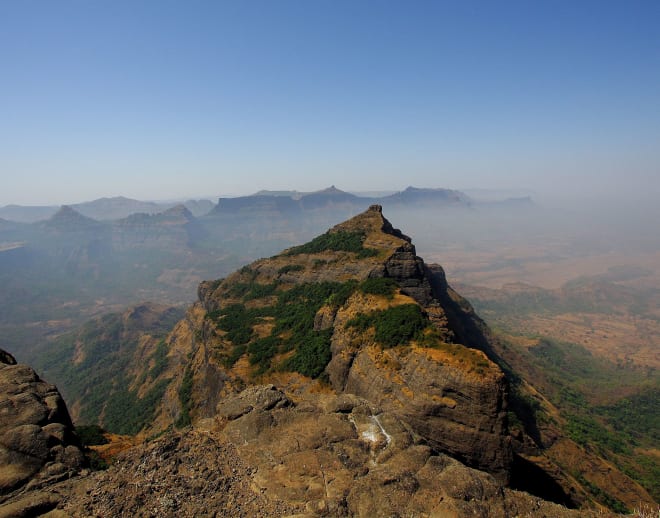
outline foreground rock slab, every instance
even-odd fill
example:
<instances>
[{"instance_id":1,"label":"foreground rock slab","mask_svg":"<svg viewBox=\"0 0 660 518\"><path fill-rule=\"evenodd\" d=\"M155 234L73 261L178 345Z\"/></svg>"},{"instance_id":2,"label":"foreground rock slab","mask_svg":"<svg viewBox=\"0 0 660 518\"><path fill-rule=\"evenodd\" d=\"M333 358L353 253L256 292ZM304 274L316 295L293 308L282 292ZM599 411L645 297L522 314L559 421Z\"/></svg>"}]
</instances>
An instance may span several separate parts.
<instances>
[{"instance_id":1,"label":"foreground rock slab","mask_svg":"<svg viewBox=\"0 0 660 518\"><path fill-rule=\"evenodd\" d=\"M444 454L437 454L396 417L355 396L318 394L295 400L272 385L252 387L218 405L218 416L182 433L169 433L120 454L108 470L60 482L40 491L34 491L0 506L0 517L15 516L82 517L95 516L208 517L354 516L361 517L399 516L416 517L504 517L525 516L555 518L609 516L606 512L574 511L504 487L491 475L468 467Z\"/></svg>"},{"instance_id":2,"label":"foreground rock slab","mask_svg":"<svg viewBox=\"0 0 660 518\"><path fill-rule=\"evenodd\" d=\"M17 363L11 355L0 349L0 503L12 492L41 487L74 475L83 466L84 458L67 409L56 387L41 380L32 368Z\"/></svg>"}]
</instances>

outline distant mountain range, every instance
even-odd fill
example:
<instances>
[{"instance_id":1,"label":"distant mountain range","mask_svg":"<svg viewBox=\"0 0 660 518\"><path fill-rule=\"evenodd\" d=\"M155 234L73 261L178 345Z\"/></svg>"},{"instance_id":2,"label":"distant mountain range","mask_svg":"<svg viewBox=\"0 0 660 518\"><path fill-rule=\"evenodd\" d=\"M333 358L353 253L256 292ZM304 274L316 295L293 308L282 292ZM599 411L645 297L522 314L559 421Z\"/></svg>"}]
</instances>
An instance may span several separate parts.
<instances>
[{"instance_id":1,"label":"distant mountain range","mask_svg":"<svg viewBox=\"0 0 660 518\"><path fill-rule=\"evenodd\" d=\"M122 219L134 214L159 214L178 205L184 205L194 217L216 214L233 213L237 210L244 211L261 211L268 210L285 213L321 209L349 209L348 213L342 214L343 217L353 215L374 203L381 204L385 209L409 206L424 207L459 206L474 206L484 202L474 200L462 191L438 188L423 188L409 187L402 191L384 195L358 195L339 190L334 185L326 189L307 193L293 190L289 191L272 191L262 190L252 195L237 197L221 197L216 205L208 199L190 200L183 202L160 202L144 201L121 197L102 198L92 201L67 205L72 209L84 216L100 221L113 221ZM34 206L8 205L0 208L0 219L24 223L32 223L48 219L58 212L59 206ZM510 199L505 197L495 198L491 196L486 202L494 204L520 203L521 197ZM531 202L528 196L524 201Z\"/></svg>"},{"instance_id":2,"label":"distant mountain range","mask_svg":"<svg viewBox=\"0 0 660 518\"><path fill-rule=\"evenodd\" d=\"M180 204L179 202L163 203L137 200L119 196L121 197L103 198L92 201L68 205L83 216L102 221L118 220L137 213L152 214L160 213ZM48 219L58 212L60 206L32 206L8 205L0 208L0 218L16 222L31 223ZM196 216L200 216L209 212L214 206L213 202L205 199L201 200L189 200L182 203Z\"/></svg>"},{"instance_id":3,"label":"distant mountain range","mask_svg":"<svg viewBox=\"0 0 660 518\"><path fill-rule=\"evenodd\" d=\"M141 300L153 300L173 304L190 302L201 279L217 278L258 257L268 257L280 250L310 239L324 230L365 210L372 204L380 204L390 214L403 222L407 217L426 222L441 212L458 210L457 219L478 209L463 192L445 189L426 189L410 187L400 192L377 197L359 196L332 187L316 192L263 192L249 196L219 199L217 204L204 200L168 206L124 198L106 198L87 203L48 209L52 212L45 220L45 207L5 207L0 210L0 307L0 331L5 347L22 357L21 350L58 334L85 318Z\"/></svg>"},{"instance_id":4,"label":"distant mountain range","mask_svg":"<svg viewBox=\"0 0 660 518\"><path fill-rule=\"evenodd\" d=\"M248 212L269 210L284 213L292 213L312 210L327 209L345 209L358 212L373 204L379 204L386 208L408 205L418 207L422 206L441 207L447 206L458 207L471 207L471 199L462 192L453 190L409 187L403 191L380 197L359 196L343 191L332 186L323 190L310 193L300 193L296 191L261 191L254 195L231 198L220 198L218 203L213 209L211 214L222 214L229 213L234 214L238 211Z\"/></svg>"}]
</instances>

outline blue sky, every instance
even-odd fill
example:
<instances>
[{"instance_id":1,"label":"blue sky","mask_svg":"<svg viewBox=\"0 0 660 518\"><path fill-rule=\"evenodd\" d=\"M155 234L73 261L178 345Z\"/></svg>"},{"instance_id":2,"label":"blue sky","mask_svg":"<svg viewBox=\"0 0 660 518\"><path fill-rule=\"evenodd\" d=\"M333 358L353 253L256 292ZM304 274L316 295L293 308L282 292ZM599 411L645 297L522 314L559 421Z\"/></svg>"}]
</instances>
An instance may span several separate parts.
<instances>
[{"instance_id":1,"label":"blue sky","mask_svg":"<svg viewBox=\"0 0 660 518\"><path fill-rule=\"evenodd\" d=\"M409 185L460 188L527 188L542 192L572 191L587 194L660 194L660 1L387 2L337 1L61 1L4 0L0 2L0 205L70 203L118 194L147 200L249 193L263 188L313 190L333 184L345 190L397 190Z\"/></svg>"}]
</instances>

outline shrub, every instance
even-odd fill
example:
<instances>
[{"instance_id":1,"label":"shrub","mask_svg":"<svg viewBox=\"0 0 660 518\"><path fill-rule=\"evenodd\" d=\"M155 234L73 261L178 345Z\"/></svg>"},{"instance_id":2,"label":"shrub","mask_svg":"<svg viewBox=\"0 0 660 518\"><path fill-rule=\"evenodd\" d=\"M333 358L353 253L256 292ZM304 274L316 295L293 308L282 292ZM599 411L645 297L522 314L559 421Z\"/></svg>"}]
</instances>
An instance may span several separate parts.
<instances>
[{"instance_id":1,"label":"shrub","mask_svg":"<svg viewBox=\"0 0 660 518\"><path fill-rule=\"evenodd\" d=\"M357 253L359 258L363 258L377 255L378 251L374 249L368 249L363 247L365 236L364 232L357 231L353 232L349 231L339 231L337 232L327 232L315 238L311 241L305 244L290 249L285 255L311 254L326 251L344 251Z\"/></svg>"},{"instance_id":2,"label":"shrub","mask_svg":"<svg viewBox=\"0 0 660 518\"><path fill-rule=\"evenodd\" d=\"M357 287L357 281L350 281L343 283L331 282L309 283L297 285L288 290L279 292L277 303L273 306L248 310L241 308L233 308L230 323L235 324L241 322L253 325L256 319L272 315L275 322L270 336L258 339L247 346L250 364L258 366L258 372L265 372L271 365L272 358L279 353L294 350L294 354L288 359L283 367L314 378L320 375L330 359L330 331L314 331L314 318L319 309L326 304L336 307L343 305ZM234 362L240 357L241 351L235 348L227 362ZM219 322L223 322L227 313L223 310L226 314ZM227 323L222 324L228 327Z\"/></svg>"},{"instance_id":3,"label":"shrub","mask_svg":"<svg viewBox=\"0 0 660 518\"><path fill-rule=\"evenodd\" d=\"M359 290L363 293L368 294L385 296L390 299L393 298L395 292L398 286L395 280L390 278L380 277L382 278L370 278L360 283Z\"/></svg>"},{"instance_id":4,"label":"shrub","mask_svg":"<svg viewBox=\"0 0 660 518\"><path fill-rule=\"evenodd\" d=\"M247 348L250 355L249 360L250 364L254 365L258 364L265 365L277 353L281 340L276 336L270 336L259 339L251 343Z\"/></svg>"},{"instance_id":5,"label":"shrub","mask_svg":"<svg viewBox=\"0 0 660 518\"><path fill-rule=\"evenodd\" d=\"M81 425L76 427L76 431L84 447L107 444L109 442L104 435L105 431L98 425Z\"/></svg>"},{"instance_id":6,"label":"shrub","mask_svg":"<svg viewBox=\"0 0 660 518\"><path fill-rule=\"evenodd\" d=\"M89 468L93 471L99 471L103 470L108 469L109 465L96 451L92 450L85 451L85 455L89 464Z\"/></svg>"},{"instance_id":7,"label":"shrub","mask_svg":"<svg viewBox=\"0 0 660 518\"><path fill-rule=\"evenodd\" d=\"M276 291L279 284L278 280L268 284L262 284L254 282L250 284L250 289L247 293L244 298L245 301L250 300L264 298L275 294Z\"/></svg>"},{"instance_id":8,"label":"shrub","mask_svg":"<svg viewBox=\"0 0 660 518\"><path fill-rule=\"evenodd\" d=\"M220 310L211 314L220 329L226 331L228 339L236 345L246 344L251 339L252 333L252 327L255 321L254 315L247 310L243 304L231 304Z\"/></svg>"},{"instance_id":9,"label":"shrub","mask_svg":"<svg viewBox=\"0 0 660 518\"><path fill-rule=\"evenodd\" d=\"M255 284L263 288L262 293L277 294L277 303L270 306L249 309L240 303L232 304L208 314L208 317L215 321L218 327L226 332L226 337L234 344L231 352L223 361L227 367L232 367L243 354L248 353L250 364L257 366L257 372L264 372L270 368L272 359L279 353L295 350L293 355L281 367L315 378L320 375L330 359L330 331L314 331L314 317L322 306L327 305L337 308L344 304L358 286L357 281L352 280L343 283L333 282L324 282L299 284L286 291L276 291L276 282L268 285ZM263 317L273 317L274 323L270 336L254 339L253 326ZM244 300L248 299L255 290L245 290Z\"/></svg>"},{"instance_id":10,"label":"shrub","mask_svg":"<svg viewBox=\"0 0 660 518\"><path fill-rule=\"evenodd\" d=\"M331 357L331 352L330 343L333 330L329 329L306 336L304 340L296 347L296 351L294 355L288 359L284 366L287 369L298 372L309 377L315 378L322 374Z\"/></svg>"},{"instance_id":11,"label":"shrub","mask_svg":"<svg viewBox=\"0 0 660 518\"><path fill-rule=\"evenodd\" d=\"M595 419L588 415L584 415L568 414L566 429L569 437L576 442L586 447L595 446L600 449L604 447L615 453L622 453L631 454L630 448L618 433L603 426Z\"/></svg>"},{"instance_id":12,"label":"shrub","mask_svg":"<svg viewBox=\"0 0 660 518\"><path fill-rule=\"evenodd\" d=\"M414 339L421 338L422 331L430 325L428 320L418 305L414 304L405 304L365 314L361 314L345 323L347 327L352 327L365 331L371 327L375 328L375 340L383 346L387 348L406 343Z\"/></svg>"},{"instance_id":13,"label":"shrub","mask_svg":"<svg viewBox=\"0 0 660 518\"><path fill-rule=\"evenodd\" d=\"M289 264L282 267L278 270L278 274L284 274L292 272L300 271L304 270L304 266L297 264Z\"/></svg>"}]
</instances>

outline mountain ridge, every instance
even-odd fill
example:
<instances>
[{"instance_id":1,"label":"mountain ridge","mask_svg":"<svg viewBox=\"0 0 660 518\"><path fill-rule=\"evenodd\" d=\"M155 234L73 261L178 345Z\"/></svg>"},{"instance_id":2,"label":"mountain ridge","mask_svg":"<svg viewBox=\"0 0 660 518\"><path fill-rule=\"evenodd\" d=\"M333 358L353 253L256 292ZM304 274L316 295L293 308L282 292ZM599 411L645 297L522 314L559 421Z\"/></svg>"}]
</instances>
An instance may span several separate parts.
<instances>
[{"instance_id":1,"label":"mountain ridge","mask_svg":"<svg viewBox=\"0 0 660 518\"><path fill-rule=\"evenodd\" d=\"M356 209L364 210L370 204L379 203L385 206L423 202L433 202L437 204L472 205L470 197L461 191L441 188L417 188L409 186L402 191L382 196L366 196L343 191L333 186L313 192L261 190L251 195L218 198L218 201L236 199L257 201L261 198L270 198L275 197L290 198L297 203L302 203L306 197L308 209L316 208L320 199L325 203L330 196L336 200L342 198L343 203L355 205ZM208 199L191 199L184 201L146 201L120 196L104 197L89 201L65 204L83 215L101 221L116 221L137 213L154 214L163 212L179 204L183 204L197 217L206 216L217 207L218 202L214 203ZM32 223L45 220L53 216L62 206L52 205L36 206L11 204L0 207L0 218L21 223Z\"/></svg>"},{"instance_id":2,"label":"mountain ridge","mask_svg":"<svg viewBox=\"0 0 660 518\"><path fill-rule=\"evenodd\" d=\"M281 379L280 368L313 378L307 384L324 372L334 390L350 392L373 400L378 397L371 388L375 375L383 388L396 393L396 397L380 400L379 405L391 409L401 404L406 421L417 420L417 432L434 443L436 447L460 456L468 462L506 478L511 455L505 439L506 381L498 368L478 348L484 343L473 343L474 350L448 344L467 336L446 313L434 295L431 279L435 274L416 255L409 238L393 227L382 215L381 206L373 205L367 211L334 227L308 244L288 249L277 256L257 261L219 282L201 283L199 290L200 301L182 324L186 328L168 339L169 346L181 358L183 344L191 334L200 337L197 349L188 350L197 359L177 370L191 369L193 400L206 401L202 408L193 403L188 410L193 420L212 417L222 395L250 381L255 365L258 379L264 381ZM400 346L382 349L371 335L370 326L364 331L356 331L348 323L361 315L368 319L374 307L380 307L387 318L397 318L396 312L406 310L419 321L426 334L402 336ZM378 366L383 360L404 364L413 360L420 370L409 388L392 381L389 374ZM464 397L485 405L481 424L462 412L459 400ZM461 435L473 437L474 443L492 444L487 459L475 447L462 451ZM380 278L393 295L371 295L358 283L377 284ZM248 316L267 312L298 312L308 328L297 322L286 323L287 316ZM434 420L454 423L453 437L438 437ZM171 413L160 426L180 420L182 409L171 414L173 402L169 399L160 415ZM438 398L439 403L416 405L411 392L417 392L422 401ZM247 327L229 325L228 318L251 320ZM433 283L436 288L447 290L446 281L437 278ZM219 392L208 376L223 380ZM297 292L308 302L302 306L295 299ZM369 385L365 383L362 372L371 372ZM319 302L313 302L315 290L321 290ZM471 395L461 395L463 389L474 391ZM428 376L418 376L422 370L429 370ZM493 381L484 382L490 371ZM419 344L409 348L410 339ZM207 360L213 354L219 361ZM452 361L452 353L461 357ZM322 302L329 295L330 304ZM366 346L355 346L363 340ZM315 363L321 356L325 362Z\"/></svg>"}]
</instances>

